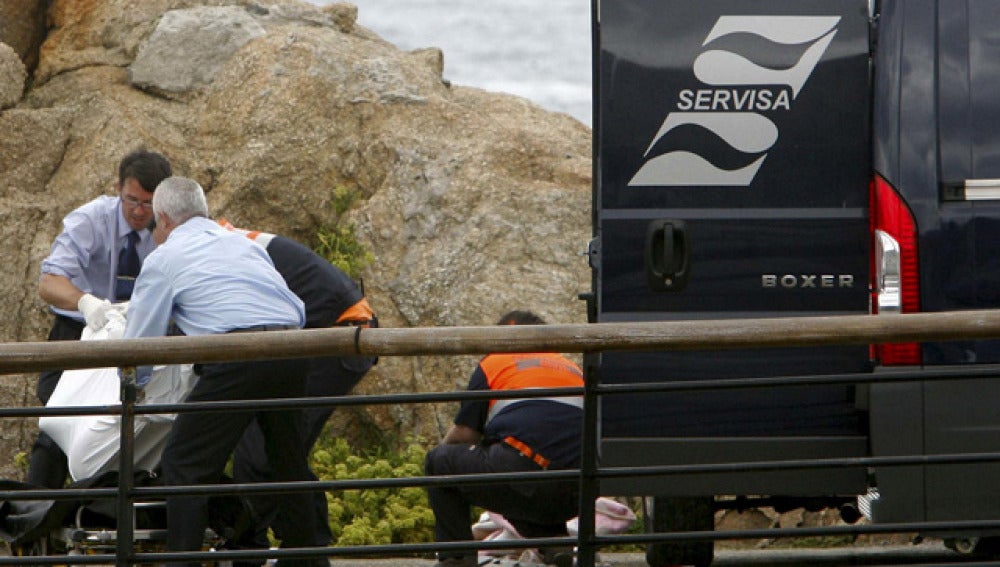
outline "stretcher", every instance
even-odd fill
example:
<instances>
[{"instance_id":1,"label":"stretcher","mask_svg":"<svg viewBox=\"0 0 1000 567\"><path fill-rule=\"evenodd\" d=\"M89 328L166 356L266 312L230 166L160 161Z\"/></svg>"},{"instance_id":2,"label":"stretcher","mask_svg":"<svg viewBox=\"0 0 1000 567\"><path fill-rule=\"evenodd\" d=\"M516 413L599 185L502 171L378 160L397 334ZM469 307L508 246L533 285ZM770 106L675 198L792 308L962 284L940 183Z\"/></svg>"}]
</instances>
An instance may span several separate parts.
<instances>
[{"instance_id":1,"label":"stretcher","mask_svg":"<svg viewBox=\"0 0 1000 567\"><path fill-rule=\"evenodd\" d=\"M70 524L55 528L44 536L25 543L16 543L9 546L10 556L28 556L65 555L67 560L59 566L74 567L73 557L107 555L109 562L96 564L114 566L118 540L115 522L96 520L81 505ZM138 509L137 518L148 518L133 523L133 550L138 553L156 553L165 551L166 534L165 521L162 517L163 503L137 503L138 508L149 507L160 511L149 515L142 514ZM203 550L225 549L226 541L208 527ZM232 567L232 562L228 561L202 563L206 567ZM164 521L148 522L149 517Z\"/></svg>"},{"instance_id":2,"label":"stretcher","mask_svg":"<svg viewBox=\"0 0 1000 567\"><path fill-rule=\"evenodd\" d=\"M68 556L65 565L73 565L72 556L109 555L108 565L113 564L118 543L116 513L117 502L113 499L82 500L11 500L0 503L0 538L8 544L2 556ZM210 499L209 527L206 531L203 550L239 549L238 539L253 525L252 515L241 497L234 496L217 496ZM132 525L134 552L153 553L165 551L166 523L165 503L159 502L135 502ZM94 478L72 483L67 488L97 488L117 486L118 474L111 471ZM135 473L134 486L156 486L158 478L145 471ZM35 489L39 487L13 481L1 481L0 490ZM232 567L229 561L205 562L206 567Z\"/></svg>"},{"instance_id":3,"label":"stretcher","mask_svg":"<svg viewBox=\"0 0 1000 567\"><path fill-rule=\"evenodd\" d=\"M109 565L113 565L117 544L116 501L103 499L99 500L0 501L0 536L7 544L7 553L12 556L67 555L66 565L72 565L72 556L109 555ZM39 428L51 437L66 454L72 488L93 488L117 486L119 461L120 417L116 415L87 415L83 416L44 416L39 419ZM117 368L65 370L47 405L51 407L116 405L120 400L120 382ZM156 471L174 416L170 414L141 414L135 416L134 458L135 486L156 485ZM152 378L139 392L138 404L169 404L182 402L193 387L195 379L191 365L154 366ZM236 538L239 525L250 525L242 499L233 496L212 498L210 527L206 531L204 550L223 549ZM134 551L139 552L165 552L166 530L165 504L161 502L137 502L133 514ZM124 331L126 304L108 313L108 323L100 330L85 329L81 341L121 338ZM14 481L0 481L0 488L10 490L39 488ZM206 563L214 567L230 567L230 561Z\"/></svg>"}]
</instances>

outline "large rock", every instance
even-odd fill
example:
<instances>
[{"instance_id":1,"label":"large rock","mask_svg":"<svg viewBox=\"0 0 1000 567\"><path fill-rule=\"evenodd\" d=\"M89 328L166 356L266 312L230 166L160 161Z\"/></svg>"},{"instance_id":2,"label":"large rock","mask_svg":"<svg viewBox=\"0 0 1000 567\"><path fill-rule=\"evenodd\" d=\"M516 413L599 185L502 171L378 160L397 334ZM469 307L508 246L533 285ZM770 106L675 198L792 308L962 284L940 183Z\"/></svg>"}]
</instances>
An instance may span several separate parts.
<instances>
[{"instance_id":1,"label":"large rock","mask_svg":"<svg viewBox=\"0 0 1000 567\"><path fill-rule=\"evenodd\" d=\"M245 10L236 6L220 7L201 7L167 12L160 20L153 33L141 44L135 60L130 66L130 80L134 85L171 92L183 92L207 86L225 63L246 43L265 34L264 28Z\"/></svg>"},{"instance_id":2,"label":"large rock","mask_svg":"<svg viewBox=\"0 0 1000 567\"><path fill-rule=\"evenodd\" d=\"M0 303L0 320L14 322L3 329L4 341L42 341L50 319L35 290L39 265L66 212L99 194L110 194L119 157L139 144L166 153L178 173L194 177L206 187L212 212L242 226L282 233L314 245L321 230L349 228L375 259L362 273L369 298L384 326L487 325L511 308L532 308L553 323L584 322L586 313L576 294L589 288L589 270L581 252L590 236L590 130L569 116L548 112L521 98L446 84L441 77L443 62L439 49L403 52L355 23L357 10L347 3L320 8L296 1L54 0L50 11L58 25L46 41L33 86L15 108L0 113L0 131L17 133L0 139L0 206L6 239L17 252L4 258L11 267L0 276L0 286L13 301ZM142 59L160 57L155 38L173 18L194 16L189 31L219 24L221 12L232 25L255 30L253 40L202 56L216 58L210 76L195 67L177 65L170 80L189 87L163 98L166 83L133 84ZM364 394L462 389L477 357L384 357L358 388ZM337 426L357 441L376 435L417 435L433 441L451 421L454 404L386 406L337 411ZM20 376L2 383L0 403L17 406L33 400L33 377ZM0 442L27 448L32 428L0 421ZM361 198L345 213L337 207L336 188L354 189Z\"/></svg>"},{"instance_id":3,"label":"large rock","mask_svg":"<svg viewBox=\"0 0 1000 567\"><path fill-rule=\"evenodd\" d=\"M50 108L37 110L15 109L0 112L0 132L4 133L0 141L0 200L28 205L33 201L39 201L38 208L42 211L53 203L46 202L52 197L45 193L45 188L64 158L66 146L69 142L73 112L66 109ZM12 248L20 248L15 246L8 246L3 258L8 258ZM5 240L10 244L22 242L17 240ZM6 340L13 340L14 336L6 336ZM0 328L5 335L8 328Z\"/></svg>"},{"instance_id":4,"label":"large rock","mask_svg":"<svg viewBox=\"0 0 1000 567\"><path fill-rule=\"evenodd\" d=\"M38 50L46 34L46 7L49 0L5 0L0 3L0 43L5 43L13 49L29 71L34 69L38 61Z\"/></svg>"},{"instance_id":5,"label":"large rock","mask_svg":"<svg viewBox=\"0 0 1000 567\"><path fill-rule=\"evenodd\" d=\"M25 67L18 55L11 47L4 43L0 43L0 110L11 107L20 100L25 85L26 73Z\"/></svg>"}]
</instances>

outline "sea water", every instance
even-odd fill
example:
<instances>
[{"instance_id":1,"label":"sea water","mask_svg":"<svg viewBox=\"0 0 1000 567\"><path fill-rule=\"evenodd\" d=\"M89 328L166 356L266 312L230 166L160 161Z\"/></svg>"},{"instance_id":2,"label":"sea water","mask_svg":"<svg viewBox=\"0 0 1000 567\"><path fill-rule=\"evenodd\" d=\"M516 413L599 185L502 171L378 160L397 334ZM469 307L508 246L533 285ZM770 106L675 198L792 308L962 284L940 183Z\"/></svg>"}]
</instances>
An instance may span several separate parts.
<instances>
[{"instance_id":1,"label":"sea water","mask_svg":"<svg viewBox=\"0 0 1000 567\"><path fill-rule=\"evenodd\" d=\"M358 8L358 23L404 50L438 46L444 53L444 77L452 83L523 96L547 109L567 113L589 126L591 122L591 8L588 0L352 0ZM328 4L335 0L309 0L317 4Z\"/></svg>"}]
</instances>

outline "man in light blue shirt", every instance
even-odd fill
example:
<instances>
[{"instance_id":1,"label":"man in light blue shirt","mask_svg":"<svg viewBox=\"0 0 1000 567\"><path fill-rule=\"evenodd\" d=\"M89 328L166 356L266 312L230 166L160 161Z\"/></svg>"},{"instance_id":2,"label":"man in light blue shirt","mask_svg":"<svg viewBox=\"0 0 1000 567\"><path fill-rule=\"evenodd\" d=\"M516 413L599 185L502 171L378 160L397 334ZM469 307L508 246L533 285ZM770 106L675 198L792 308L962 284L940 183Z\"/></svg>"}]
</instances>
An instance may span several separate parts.
<instances>
[{"instance_id":1,"label":"man in light blue shirt","mask_svg":"<svg viewBox=\"0 0 1000 567\"><path fill-rule=\"evenodd\" d=\"M117 196L100 196L69 213L63 220L64 227L53 243L50 255L42 261L39 285L39 296L50 305L56 317L48 340L79 340L85 326L98 331L106 322L106 315L112 301L126 301L142 260L154 249L155 245L147 227L153 217L151 204L154 190L161 181L172 174L170 162L160 153L139 149L126 154L119 163L116 187ZM38 436L32 450L28 473L28 483L49 488L59 488L64 485L68 472L65 453L43 432ZM51 370L40 373L36 394L43 404L47 403L59 380L63 370ZM132 269L126 270L121 259L125 256L131 238L134 253Z\"/></svg>"},{"instance_id":2,"label":"man in light blue shirt","mask_svg":"<svg viewBox=\"0 0 1000 567\"><path fill-rule=\"evenodd\" d=\"M152 198L156 225L152 233L159 247L146 258L131 298L124 337L133 338L165 335L172 321L186 336L302 328L305 322L304 303L292 293L262 247L210 220L204 193L198 182L182 177L170 177L161 182ZM247 427L255 418L265 433L266 453L276 481L316 480L307 463L307 452L301 441L302 413L297 410L178 413L161 458L162 477L168 486L218 483L228 460ZM199 379L186 401L253 400L304 396L308 360L301 359L196 364ZM168 551L193 551L201 549L207 520L207 498L199 495L167 498ZM286 537L282 544L291 547L325 545L309 492L284 495L274 524ZM280 567L329 565L325 559L278 560Z\"/></svg>"}]
</instances>

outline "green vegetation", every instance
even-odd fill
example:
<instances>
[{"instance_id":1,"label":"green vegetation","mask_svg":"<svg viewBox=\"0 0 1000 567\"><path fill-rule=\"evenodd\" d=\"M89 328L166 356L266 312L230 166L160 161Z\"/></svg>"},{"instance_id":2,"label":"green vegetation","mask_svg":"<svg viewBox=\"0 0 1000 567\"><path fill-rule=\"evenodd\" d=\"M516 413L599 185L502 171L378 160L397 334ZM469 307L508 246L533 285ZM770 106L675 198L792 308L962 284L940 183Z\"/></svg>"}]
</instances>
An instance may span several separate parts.
<instances>
[{"instance_id":1,"label":"green vegetation","mask_svg":"<svg viewBox=\"0 0 1000 567\"><path fill-rule=\"evenodd\" d=\"M428 542L433 541L434 516L428 504L425 489L418 487L404 487L390 489L346 490L327 493L330 526L335 545L346 546ZM340 480L413 477L422 475L426 447L417 439L398 444L394 438L375 439L375 448L358 452L353 450L344 438L335 437L328 429L313 448L310 465L320 480ZM358 279L363 269L374 260L373 255L354 237L354 225L340 223L340 219L362 196L358 190L341 186L332 190L329 203L336 215L336 223L320 228L316 235L315 251L351 277Z\"/></svg>"},{"instance_id":2,"label":"green vegetation","mask_svg":"<svg viewBox=\"0 0 1000 567\"><path fill-rule=\"evenodd\" d=\"M327 494L330 525L334 538L334 545L345 546L433 542L434 515L428 504L425 489L418 487L399 488L332 492ZM418 440L411 440L398 450L386 446L359 454L351 449L345 440L328 434L321 437L313 452L311 466L321 480L400 478L422 476L426 447ZM627 532L631 534L644 533L640 500L631 498L629 505L636 511L638 519ZM645 548L637 543L606 547L607 552L640 552ZM478 517L481 510L475 508L473 516Z\"/></svg>"},{"instance_id":3,"label":"green vegetation","mask_svg":"<svg viewBox=\"0 0 1000 567\"><path fill-rule=\"evenodd\" d=\"M332 492L327 494L330 525L335 545L345 546L428 542L433 541L434 516L428 504L425 490L420 487L396 488ZM314 449L310 465L321 480L371 479L378 478L408 478L422 475L426 448L416 440L410 441L399 451L382 448L357 454L353 452L345 440L324 434Z\"/></svg>"},{"instance_id":4,"label":"green vegetation","mask_svg":"<svg viewBox=\"0 0 1000 567\"><path fill-rule=\"evenodd\" d=\"M342 270L352 278L358 278L362 270L374 260L374 256L358 242L353 233L354 229L353 224L345 227L338 226L321 228L317 234L318 243L314 248L317 253Z\"/></svg>"},{"instance_id":5,"label":"green vegetation","mask_svg":"<svg viewBox=\"0 0 1000 567\"><path fill-rule=\"evenodd\" d=\"M374 256L358 242L354 235L354 226L350 224L342 227L339 222L341 215L349 209L361 196L359 191L341 186L332 191L330 203L336 214L338 222L330 226L321 227L316 235L317 242L313 248L319 254L353 278L357 279L360 275L361 271L374 260Z\"/></svg>"},{"instance_id":6,"label":"green vegetation","mask_svg":"<svg viewBox=\"0 0 1000 567\"><path fill-rule=\"evenodd\" d=\"M360 191L342 186L338 186L331 192L331 204L338 218L349 209L360 199L361 195Z\"/></svg>"},{"instance_id":7,"label":"green vegetation","mask_svg":"<svg viewBox=\"0 0 1000 567\"><path fill-rule=\"evenodd\" d=\"M29 466L30 456L28 452L20 451L14 455L14 466L21 474L21 478L26 478Z\"/></svg>"}]
</instances>

